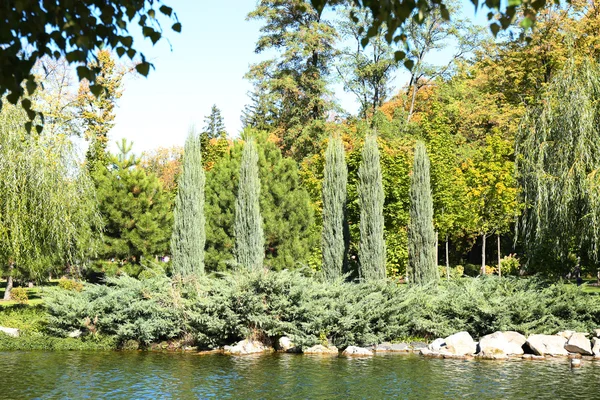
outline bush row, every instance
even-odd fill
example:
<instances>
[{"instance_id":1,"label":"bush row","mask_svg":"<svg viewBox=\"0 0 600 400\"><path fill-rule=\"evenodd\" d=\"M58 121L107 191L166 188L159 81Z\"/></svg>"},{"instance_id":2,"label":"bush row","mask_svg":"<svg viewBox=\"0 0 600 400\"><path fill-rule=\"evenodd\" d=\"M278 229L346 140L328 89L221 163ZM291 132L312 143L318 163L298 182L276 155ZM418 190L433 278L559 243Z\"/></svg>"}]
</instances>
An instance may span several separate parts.
<instances>
[{"instance_id":1,"label":"bush row","mask_svg":"<svg viewBox=\"0 0 600 400\"><path fill-rule=\"evenodd\" d=\"M52 335L66 337L72 330L79 329L89 334L109 336L121 343L134 339L144 345L163 340L183 339L202 348L214 348L252 336L273 339L284 335L289 336L299 345L306 346L320 343L324 337L337 346L362 345L408 337L442 337L465 330L477 337L499 330L514 330L524 333L553 333L565 329L588 331L600 327L600 296L584 293L574 285L559 283L550 284L534 279L483 277L445 281L436 287L412 287L387 281L370 283L323 283L297 272L282 271L265 273L231 273L218 278L204 278L182 282L163 277L140 280L128 277L111 278L103 285L88 284L82 292L56 289L47 299L48 315L48 330Z\"/></svg>"}]
</instances>

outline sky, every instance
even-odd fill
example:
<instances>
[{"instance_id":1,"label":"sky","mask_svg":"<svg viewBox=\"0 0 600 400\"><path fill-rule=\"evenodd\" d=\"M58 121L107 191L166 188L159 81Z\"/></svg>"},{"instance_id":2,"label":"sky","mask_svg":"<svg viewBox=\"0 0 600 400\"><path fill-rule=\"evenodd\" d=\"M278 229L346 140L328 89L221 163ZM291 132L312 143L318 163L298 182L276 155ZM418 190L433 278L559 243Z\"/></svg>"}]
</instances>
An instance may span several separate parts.
<instances>
[{"instance_id":1,"label":"sky","mask_svg":"<svg viewBox=\"0 0 600 400\"><path fill-rule=\"evenodd\" d=\"M254 53L255 45L260 34L261 21L246 21L246 15L256 7L256 0L231 0L211 1L169 0L164 2L174 9L183 27L181 33L171 32L168 21L163 22L164 39L154 45L134 30L134 44L155 66L147 78L131 76L125 80L123 94L117 105L115 124L109 135L112 151L116 150L115 143L123 138L134 142L133 152L138 153L158 148L183 145L189 129L193 125L202 128L213 104L220 108L229 135L235 137L241 129L240 117L244 107L248 102L247 92L251 89L251 84L243 78L250 65L267 57ZM351 94L344 93L340 84L333 86L338 101L345 110L355 112L358 107ZM399 73L393 83L397 90L407 81L408 73ZM468 1L462 12L469 16L473 16L473 7ZM479 12L478 17L485 13Z\"/></svg>"}]
</instances>

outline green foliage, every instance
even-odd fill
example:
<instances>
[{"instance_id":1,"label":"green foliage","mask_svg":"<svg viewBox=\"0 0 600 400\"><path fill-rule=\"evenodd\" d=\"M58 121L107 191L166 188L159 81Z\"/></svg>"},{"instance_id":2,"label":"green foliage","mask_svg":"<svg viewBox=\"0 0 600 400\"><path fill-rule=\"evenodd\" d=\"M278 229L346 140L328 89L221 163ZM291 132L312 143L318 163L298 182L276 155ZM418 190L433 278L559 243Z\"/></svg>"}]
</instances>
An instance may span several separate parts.
<instances>
[{"instance_id":1,"label":"green foliage","mask_svg":"<svg viewBox=\"0 0 600 400\"><path fill-rule=\"evenodd\" d=\"M383 215L384 197L379 151L375 135L368 135L362 153L362 160L358 174L359 179L358 196L361 210L360 217L359 275L359 277L367 281L385 278L386 272L385 265L386 261L384 233L384 219Z\"/></svg>"},{"instance_id":2,"label":"green foliage","mask_svg":"<svg viewBox=\"0 0 600 400\"><path fill-rule=\"evenodd\" d=\"M16 287L11 290L11 300L15 301L19 304L27 304L29 299L27 293L27 289L23 287Z\"/></svg>"},{"instance_id":3,"label":"green foliage","mask_svg":"<svg viewBox=\"0 0 600 400\"><path fill-rule=\"evenodd\" d=\"M532 270L543 270L550 266L556 272L563 274L569 273L568 260L571 253L582 260L589 259L593 265L600 259L600 182L598 172L600 168L600 148L598 119L600 115L600 70L596 61L586 59L579 65L571 60L552 80L539 106L531 109L522 124L517 141L517 163L523 198L526 208L521 220L521 226Z\"/></svg>"},{"instance_id":4,"label":"green foliage","mask_svg":"<svg viewBox=\"0 0 600 400\"><path fill-rule=\"evenodd\" d=\"M87 173L78 161L76 152L70 139L62 134L27 134L23 127L26 117L16 108L7 105L0 114L0 196L0 263L4 276L11 275L25 279L39 279L46 276L48 271L65 262L77 263L86 258L94 251L93 234L100 229L101 223L98 213L98 205L94 196L92 183Z\"/></svg>"},{"instance_id":5,"label":"green foliage","mask_svg":"<svg viewBox=\"0 0 600 400\"><path fill-rule=\"evenodd\" d=\"M415 150L414 161L410 190L410 221L408 229L409 263L410 270L409 279L410 283L420 285L435 283L439 278L439 273L435 261L435 234L433 224L433 203L430 185L430 165L425 146L422 142L417 142Z\"/></svg>"},{"instance_id":6,"label":"green foliage","mask_svg":"<svg viewBox=\"0 0 600 400\"><path fill-rule=\"evenodd\" d=\"M163 275L151 279L139 280L129 277L107 278L106 285L87 285L84 291L67 291L58 289L48 294L46 300L48 312L48 332L59 337L65 337L71 332L78 329L88 335L100 335L113 336L120 344L131 339L146 345L150 343L179 336L182 332L181 311L177 298L173 294L171 281Z\"/></svg>"},{"instance_id":7,"label":"green foliage","mask_svg":"<svg viewBox=\"0 0 600 400\"><path fill-rule=\"evenodd\" d=\"M83 283L75 280L63 278L61 278L58 282L58 287L59 287L64 290L81 292L82 291L84 287Z\"/></svg>"},{"instance_id":8,"label":"green foliage","mask_svg":"<svg viewBox=\"0 0 600 400\"><path fill-rule=\"evenodd\" d=\"M96 79L100 69L86 64L93 57L97 50L106 47L112 48L120 57L126 54L132 60L141 58L135 69L146 77L152 64L133 45L133 38L127 32L134 26L139 26L144 37L149 38L154 45L162 38L163 33L157 18L158 12L173 22L172 29L177 32L181 32L181 25L172 9L159 1L115 0L99 3L94 0L84 0L76 2L61 0L56 2L42 3L37 1L12 3L3 8L2 25L7 29L0 32L0 43L4 43L0 51L0 57L3 61L3 67L0 73L0 110L5 99L14 104L27 95L31 95L37 86L32 70L37 60L45 56L57 59L64 56L68 62L77 66L77 72L80 80L87 79L90 83L92 93L99 95L103 88ZM31 101L25 97L20 103L29 115L29 119L33 120L36 114L31 108ZM27 52L27 57L23 57L23 51Z\"/></svg>"},{"instance_id":9,"label":"green foliage","mask_svg":"<svg viewBox=\"0 0 600 400\"><path fill-rule=\"evenodd\" d=\"M209 115L205 117L204 121L205 125L202 132L201 137L203 141L203 147L207 147L206 145L209 140L212 139L226 138L227 134L222 115L221 114L221 110L215 105L212 106L211 111Z\"/></svg>"},{"instance_id":10,"label":"green foliage","mask_svg":"<svg viewBox=\"0 0 600 400\"><path fill-rule=\"evenodd\" d=\"M301 185L299 173L296 164L292 159L281 156L281 152L274 143L266 139L265 134L245 130L244 135L254 135L257 143L260 185L260 209L264 224L265 246L265 267L277 270L296 267L308 264L312 249L318 248L318 233L314 219L314 214L307 191ZM209 271L223 271L233 264L235 204L235 194L238 190L240 163L243 147L242 141L236 141L233 146L207 173L206 200L205 206L207 223L206 266Z\"/></svg>"},{"instance_id":11,"label":"green foliage","mask_svg":"<svg viewBox=\"0 0 600 400\"><path fill-rule=\"evenodd\" d=\"M534 279L500 278L494 277L453 279L436 285L400 285L384 280L358 283L334 282L321 282L295 271L269 272L241 271L218 278L199 277L195 280L177 281L172 284L164 277L141 282L127 277L109 280L109 286L89 285L83 292L57 291L48 300L48 330L60 336L74 329L81 329L88 333L95 329L95 335L113 336L119 343L133 339L146 345L152 341L191 335L201 348L214 348L256 335L273 339L285 335L301 346L310 346L326 340L338 346L367 345L404 337L443 337L465 330L478 337L500 330L514 330L525 334L540 333L552 334L565 329L589 332L600 324L600 296L585 293L575 285L562 283L548 284Z\"/></svg>"},{"instance_id":12,"label":"green foliage","mask_svg":"<svg viewBox=\"0 0 600 400\"><path fill-rule=\"evenodd\" d=\"M241 160L237 198L236 199L234 232L235 234L235 254L237 264L250 270L258 270L262 268L265 253L264 248L265 244L263 226L260 207L260 188L261 184L259 176L258 165L258 155L254 139L249 139L245 145Z\"/></svg>"},{"instance_id":13,"label":"green foliage","mask_svg":"<svg viewBox=\"0 0 600 400\"><path fill-rule=\"evenodd\" d=\"M346 165L343 144L339 135L330 138L327 150L325 154L325 168L322 188L323 208L322 214L323 218L322 245L323 263L322 267L326 280L333 281L340 278L344 271L348 248L348 230L346 216L346 188L348 171Z\"/></svg>"},{"instance_id":14,"label":"green foliage","mask_svg":"<svg viewBox=\"0 0 600 400\"><path fill-rule=\"evenodd\" d=\"M105 222L105 228L98 254L100 260L112 260L120 266L127 264L139 265L143 258L152 259L156 256L166 255L169 251L169 242L173 225L172 201L169 192L165 191L157 177L138 166L138 160L129 154L131 146L124 142L120 146L121 154L108 156L111 164L96 171L93 176L96 184L101 213Z\"/></svg>"},{"instance_id":15,"label":"green foliage","mask_svg":"<svg viewBox=\"0 0 600 400\"><path fill-rule=\"evenodd\" d=\"M185 276L204 273L204 252L206 237L205 226L204 203L205 175L202 160L201 138L191 132L186 141L183 162L183 170L178 183L178 189L175 204L173 233L171 239L171 248L173 273Z\"/></svg>"},{"instance_id":16,"label":"green foliage","mask_svg":"<svg viewBox=\"0 0 600 400\"><path fill-rule=\"evenodd\" d=\"M513 253L502 258L500 262L501 269L502 275L513 275L515 276L519 274L521 266L520 259L516 257Z\"/></svg>"}]
</instances>

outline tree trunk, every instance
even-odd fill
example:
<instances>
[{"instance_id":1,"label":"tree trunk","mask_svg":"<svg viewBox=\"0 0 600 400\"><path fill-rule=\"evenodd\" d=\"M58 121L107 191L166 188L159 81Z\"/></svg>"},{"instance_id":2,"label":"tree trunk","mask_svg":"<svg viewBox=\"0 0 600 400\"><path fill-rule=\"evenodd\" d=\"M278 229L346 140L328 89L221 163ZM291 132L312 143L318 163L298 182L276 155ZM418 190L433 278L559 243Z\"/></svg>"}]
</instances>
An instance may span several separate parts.
<instances>
[{"instance_id":1,"label":"tree trunk","mask_svg":"<svg viewBox=\"0 0 600 400\"><path fill-rule=\"evenodd\" d=\"M435 235L435 253L434 251L435 257L435 265L437 269L439 263L438 256L438 250L439 244L438 237L438 233L436 230Z\"/></svg>"},{"instance_id":2,"label":"tree trunk","mask_svg":"<svg viewBox=\"0 0 600 400\"><path fill-rule=\"evenodd\" d=\"M446 235L445 246L445 254L446 270L447 280L450 280L450 272L449 267L450 269L449 258L449 246L448 235Z\"/></svg>"},{"instance_id":3,"label":"tree trunk","mask_svg":"<svg viewBox=\"0 0 600 400\"><path fill-rule=\"evenodd\" d=\"M501 241L500 234L497 234L497 245L498 269L498 274L500 278L502 276L501 269Z\"/></svg>"},{"instance_id":4,"label":"tree trunk","mask_svg":"<svg viewBox=\"0 0 600 400\"><path fill-rule=\"evenodd\" d=\"M482 261L481 274L484 275L486 274L486 234L484 234L486 233L482 234Z\"/></svg>"},{"instance_id":5,"label":"tree trunk","mask_svg":"<svg viewBox=\"0 0 600 400\"><path fill-rule=\"evenodd\" d=\"M11 299L11 291L13 287L13 282L12 271L14 268L14 264L10 264L9 267L9 273L7 279L6 286L3 299L7 301Z\"/></svg>"}]
</instances>

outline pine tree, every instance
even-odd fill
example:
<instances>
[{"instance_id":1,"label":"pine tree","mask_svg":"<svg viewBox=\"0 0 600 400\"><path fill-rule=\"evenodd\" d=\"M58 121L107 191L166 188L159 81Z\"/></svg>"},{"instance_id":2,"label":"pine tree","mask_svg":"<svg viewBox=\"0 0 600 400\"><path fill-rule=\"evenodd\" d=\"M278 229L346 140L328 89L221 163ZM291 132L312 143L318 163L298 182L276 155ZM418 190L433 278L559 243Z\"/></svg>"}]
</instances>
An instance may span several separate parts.
<instances>
[{"instance_id":1,"label":"pine tree","mask_svg":"<svg viewBox=\"0 0 600 400\"><path fill-rule=\"evenodd\" d=\"M258 155L254 139L249 139L246 144L243 151L240 168L238 193L236 201L234 230L235 232L235 250L236 260L238 264L250 270L259 270L263 267L263 263L265 254L264 247L264 242L263 223L260 210L260 184L258 164Z\"/></svg>"},{"instance_id":2,"label":"pine tree","mask_svg":"<svg viewBox=\"0 0 600 400\"><path fill-rule=\"evenodd\" d=\"M227 134L222 115L221 114L221 110L214 104L211 109L211 113L204 119L205 126L204 126L202 135L209 139L225 138Z\"/></svg>"},{"instance_id":3,"label":"pine tree","mask_svg":"<svg viewBox=\"0 0 600 400\"><path fill-rule=\"evenodd\" d=\"M359 278L366 280L374 280L386 278L386 255L384 235L384 221L383 214L384 196L380 158L377 141L375 135L367 135L362 153L362 159L359 169L359 189L360 215Z\"/></svg>"},{"instance_id":4,"label":"pine tree","mask_svg":"<svg viewBox=\"0 0 600 400\"><path fill-rule=\"evenodd\" d=\"M339 136L330 138L325 155L325 166L322 193L323 203L323 209L322 213L323 219L322 242L323 264L323 270L326 280L332 281L342 276L348 249L348 239L346 215L346 200L347 194L346 190L348 171L346 165L343 144Z\"/></svg>"},{"instance_id":5,"label":"pine tree","mask_svg":"<svg viewBox=\"0 0 600 400\"><path fill-rule=\"evenodd\" d=\"M437 281L439 277L439 273L435 264L435 235L433 223L433 202L430 184L430 164L423 141L416 144L409 197L410 201L410 218L408 230L409 262L409 282L416 284L425 284Z\"/></svg>"},{"instance_id":6,"label":"pine tree","mask_svg":"<svg viewBox=\"0 0 600 400\"><path fill-rule=\"evenodd\" d=\"M179 180L174 213L174 227L171 242L171 248L173 259L173 273L182 276L199 275L204 273L205 222L204 209L204 196L205 176L202 161L202 153L200 137L191 131L185 143L183 162L183 171Z\"/></svg>"}]
</instances>

